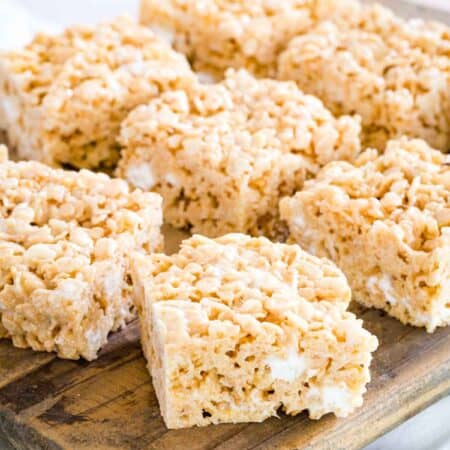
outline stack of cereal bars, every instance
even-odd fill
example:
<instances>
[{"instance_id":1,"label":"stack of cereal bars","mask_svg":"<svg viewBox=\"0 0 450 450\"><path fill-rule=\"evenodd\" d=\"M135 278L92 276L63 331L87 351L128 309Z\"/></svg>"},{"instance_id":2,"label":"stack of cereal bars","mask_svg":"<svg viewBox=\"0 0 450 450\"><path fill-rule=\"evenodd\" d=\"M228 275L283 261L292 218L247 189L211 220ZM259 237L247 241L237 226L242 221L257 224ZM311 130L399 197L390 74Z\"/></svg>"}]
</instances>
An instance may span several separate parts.
<instances>
[{"instance_id":1,"label":"stack of cereal bars","mask_svg":"<svg viewBox=\"0 0 450 450\"><path fill-rule=\"evenodd\" d=\"M0 54L0 126L19 162L9 160L5 146L0 149L0 337L11 339L15 346L56 353L62 358L94 360L110 334L139 316L142 345L166 426L176 428L231 422L259 422L282 411L294 415L306 410L314 420L330 412L343 418L360 406L370 378L369 365L379 342L348 309L351 300L383 310L405 323L433 330L450 322L450 166L445 151L450 149L450 30L445 25L403 20L379 5L365 6L354 0L166 0L141 0L140 25L125 17L95 26L71 27L58 36L39 35L23 50ZM193 233L173 256L163 254L162 220L169 225Z\"/></svg>"}]
</instances>

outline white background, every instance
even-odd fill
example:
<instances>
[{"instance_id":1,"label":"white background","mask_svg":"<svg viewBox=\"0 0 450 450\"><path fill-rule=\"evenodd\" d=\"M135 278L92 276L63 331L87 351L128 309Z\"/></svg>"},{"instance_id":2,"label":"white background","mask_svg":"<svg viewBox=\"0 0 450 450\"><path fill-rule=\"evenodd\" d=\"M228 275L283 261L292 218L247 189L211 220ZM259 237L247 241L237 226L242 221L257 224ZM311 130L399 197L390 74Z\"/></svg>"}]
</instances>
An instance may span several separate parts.
<instances>
[{"instance_id":1,"label":"white background","mask_svg":"<svg viewBox=\"0 0 450 450\"><path fill-rule=\"evenodd\" d=\"M0 49L18 48L28 42L36 31L43 31L56 32L66 25L76 23L94 23L101 19L113 17L120 14L136 15L138 7L138 0L0 0ZM365 450L450 450L450 397L447 397L373 443ZM426 15L433 18L440 17L440 13L405 7L402 1L394 0L382 0L382 2L392 6L400 13ZM450 12L450 0L409 0L414 3L440 9ZM359 434L365 430L355 430Z\"/></svg>"}]
</instances>

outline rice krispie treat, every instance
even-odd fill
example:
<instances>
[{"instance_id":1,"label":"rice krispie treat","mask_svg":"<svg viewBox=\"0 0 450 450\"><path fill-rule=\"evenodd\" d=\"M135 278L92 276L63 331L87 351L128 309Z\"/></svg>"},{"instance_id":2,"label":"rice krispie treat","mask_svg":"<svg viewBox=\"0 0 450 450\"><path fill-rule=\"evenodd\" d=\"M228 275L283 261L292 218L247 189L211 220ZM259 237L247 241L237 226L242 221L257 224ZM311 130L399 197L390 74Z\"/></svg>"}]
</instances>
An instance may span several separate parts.
<instances>
[{"instance_id":1,"label":"rice krispie treat","mask_svg":"<svg viewBox=\"0 0 450 450\"><path fill-rule=\"evenodd\" d=\"M148 252L161 250L162 239L160 233L162 218L161 197L156 194L130 190L126 182L84 170L79 173L53 169L36 162L7 162L5 148L1 148L0 155L0 336L12 339L15 346L43 351L56 351L61 358L75 359L82 357L88 360L95 359L99 349L106 342L108 333L118 329L135 316L131 298L131 282L129 276L129 253L136 251Z\"/></svg>"},{"instance_id":2,"label":"rice krispie treat","mask_svg":"<svg viewBox=\"0 0 450 450\"><path fill-rule=\"evenodd\" d=\"M78 26L70 28L60 35L52 36L40 34L23 50L0 54L0 127L7 130L10 145L17 148L19 156L26 159L37 159L52 165L63 164L87 168L111 168L117 161L119 152L116 140L121 121L132 108L153 98L166 89L182 88L194 78L185 57L178 54L149 30L124 17L96 26Z\"/></svg>"},{"instance_id":3,"label":"rice krispie treat","mask_svg":"<svg viewBox=\"0 0 450 450\"><path fill-rule=\"evenodd\" d=\"M285 80L295 80L306 93L318 96L335 115L358 113L362 117L364 145L383 149L389 139L404 136L424 139L435 148L445 151L450 150L450 29L444 25L414 21L405 21L394 16L392 12L379 6L373 6L363 10L359 20L345 26L325 22L309 32L292 40L288 48L279 58L278 78Z\"/></svg>"},{"instance_id":4,"label":"rice krispie treat","mask_svg":"<svg viewBox=\"0 0 450 450\"><path fill-rule=\"evenodd\" d=\"M450 168L447 156L436 150L431 149L424 141L403 139L389 142L384 154L380 157L373 149L363 153L354 165L344 162L335 162L328 165L321 171L316 179L307 183L303 191L281 202L281 217L287 221L292 239L316 255L331 257L348 277L355 300L367 306L383 309L406 324L425 327L431 333L438 327L450 324Z\"/></svg>"},{"instance_id":5,"label":"rice krispie treat","mask_svg":"<svg viewBox=\"0 0 450 450\"><path fill-rule=\"evenodd\" d=\"M318 99L303 94L293 82L281 82L273 80L258 80L246 72L229 70L223 82L213 85L192 84L188 90L166 93L148 104L138 107L123 123L120 141L123 146L122 157L118 167L117 175L126 179L136 187L159 192L164 198L165 220L176 227L191 227L194 231L213 237L230 232L266 233L273 236L277 234L278 203L281 196L291 195L303 185L304 180L313 175L327 162L339 159L352 160L360 151L360 121L347 116L336 120Z\"/></svg>"},{"instance_id":6,"label":"rice krispie treat","mask_svg":"<svg viewBox=\"0 0 450 450\"><path fill-rule=\"evenodd\" d=\"M278 54L284 49L291 38L306 31L321 20L347 18L354 16L360 7L356 0L287 0L279 1L257 0L165 0L141 0L141 22L167 34L172 37L176 48L186 54L197 70L210 72L220 77L228 67L246 69L260 76L274 76Z\"/></svg>"},{"instance_id":7,"label":"rice krispie treat","mask_svg":"<svg viewBox=\"0 0 450 450\"><path fill-rule=\"evenodd\" d=\"M142 343L165 423L170 428L177 428L231 422L259 422L282 411L293 416L307 409L311 418L316 419L331 412L340 417L346 416L361 404L366 384L370 379L369 370L371 354L377 347L377 338L362 328L362 322L346 310L352 295L344 275L329 261L311 256L295 245L275 244L264 238L253 238L239 234L230 234L214 240L197 235L183 242L179 253L172 256L158 255L133 259L132 276L135 287L135 298L140 318Z\"/></svg>"}]
</instances>

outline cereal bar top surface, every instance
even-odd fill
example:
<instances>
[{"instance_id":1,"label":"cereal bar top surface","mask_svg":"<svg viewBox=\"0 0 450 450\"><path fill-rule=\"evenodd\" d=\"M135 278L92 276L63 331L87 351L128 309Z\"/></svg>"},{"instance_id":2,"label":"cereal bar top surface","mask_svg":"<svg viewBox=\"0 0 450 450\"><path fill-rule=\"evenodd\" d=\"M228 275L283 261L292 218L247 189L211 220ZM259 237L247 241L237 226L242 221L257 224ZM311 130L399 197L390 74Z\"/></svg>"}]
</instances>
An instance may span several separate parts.
<instances>
[{"instance_id":1,"label":"cereal bar top surface","mask_svg":"<svg viewBox=\"0 0 450 450\"><path fill-rule=\"evenodd\" d=\"M352 160L360 150L359 134L360 128L359 120L346 116L336 120L317 98L302 93L293 82L282 82L266 79L257 79L244 70L236 71L230 69L224 81L214 85L195 84L185 91L166 93L148 105L138 107L124 123L121 140L124 146L147 147L149 136L161 143L161 138L168 139L167 145L179 158L194 161L202 161L209 166L240 176L247 172L249 166L266 166L267 161L283 154L287 157L304 159L305 166L312 172L317 171L319 166L336 159Z\"/></svg>"},{"instance_id":2,"label":"cereal bar top surface","mask_svg":"<svg viewBox=\"0 0 450 450\"><path fill-rule=\"evenodd\" d=\"M220 17L243 19L243 24L250 18L271 18L275 17L279 14L291 14L298 10L308 10L312 16L320 17L326 11L339 8L339 2L335 0L287 0L281 1L255 0L250 2L245 0L208 0L199 2L195 0L172 0L166 3L169 4L171 9L180 11L198 16L209 17L215 18L220 23Z\"/></svg>"},{"instance_id":3,"label":"cereal bar top surface","mask_svg":"<svg viewBox=\"0 0 450 450\"><path fill-rule=\"evenodd\" d=\"M348 69L349 76L356 72L362 77L365 73L366 82L378 85L379 90L385 89L395 91L403 89L414 91L415 95L438 87L450 79L450 28L442 24L414 20L406 21L394 15L392 11L379 5L365 7L347 24L327 22L322 23L308 33L293 39L290 44L286 55L280 58L280 70L283 71L283 60L291 58L295 59L295 53L299 52L308 59L313 59L320 53L322 58L338 61Z\"/></svg>"},{"instance_id":4,"label":"cereal bar top surface","mask_svg":"<svg viewBox=\"0 0 450 450\"><path fill-rule=\"evenodd\" d=\"M200 68L221 72L228 67L243 68L251 68L260 75L271 75L275 66L277 54L284 49L291 38L297 34L305 31L320 20L352 16L359 8L359 3L353 0L298 0L276 1L258 0L254 1L212 0L201 1L191 0L171 0L163 2L156 0L141 0L141 19L143 23L167 27L176 34L175 43L180 49L189 53L196 67L200 62Z\"/></svg>"},{"instance_id":5,"label":"cereal bar top surface","mask_svg":"<svg viewBox=\"0 0 450 450\"><path fill-rule=\"evenodd\" d=\"M352 210L351 215L356 222L364 221L374 224L378 221L384 221L400 226L403 239L413 248L417 250L431 251L442 244L442 239L450 239L450 168L448 155L432 149L423 140L410 140L404 138L388 142L386 150L381 156L375 150L368 150L359 156L354 165L344 162L333 162L326 166L319 174L316 180L306 183L305 196L309 192L318 194L328 192L332 195L333 205L340 210Z\"/></svg>"},{"instance_id":6,"label":"cereal bar top surface","mask_svg":"<svg viewBox=\"0 0 450 450\"><path fill-rule=\"evenodd\" d=\"M38 34L31 43L22 50L0 54L0 62L9 73L14 75L22 91L32 96L32 104L38 105L43 102L51 86L61 78L60 82L64 84L66 97L70 97L74 94L70 90L83 79L97 77L109 78L114 71L121 69L125 73L137 74L152 71L173 72L180 68L187 71L189 67L184 57L174 51L153 33L126 17L120 17L112 21L102 23L96 26L74 26L67 29L61 34L57 35ZM81 73L79 68L88 65L93 67L90 73ZM72 71L71 77L64 77L64 71ZM112 91L119 86L113 84L114 80L110 79ZM52 104L56 99L48 101ZM95 94L91 87L90 93ZM89 82L85 88L88 90Z\"/></svg>"},{"instance_id":7,"label":"cereal bar top surface","mask_svg":"<svg viewBox=\"0 0 450 450\"><path fill-rule=\"evenodd\" d=\"M98 174L85 170L76 172L54 169L36 162L8 162L6 150L4 147L1 151L0 167L0 237L7 243L28 249L39 244L53 244L67 240L77 244L79 249L95 258L96 251L102 248L105 243L104 238L122 238L130 245L130 249L142 247L152 247L156 243L149 240L159 241L159 227L162 223L161 197L153 193L144 193L138 190L131 190L125 181L111 178L104 174ZM148 231L152 225L155 229L155 234Z\"/></svg>"},{"instance_id":8,"label":"cereal bar top surface","mask_svg":"<svg viewBox=\"0 0 450 450\"><path fill-rule=\"evenodd\" d=\"M450 27L444 24L417 19L407 20L397 16L389 9L377 4L359 7L357 14L352 15L348 20L333 21L334 27L328 22L321 23L316 28L311 30L312 34L308 33L293 39L290 45L294 44L297 39L301 43L303 38L308 40L308 36L317 41L317 45L325 44L324 37L320 39L316 36L317 30L321 30L322 34L328 33L335 43L339 42L339 50L344 52L347 48L358 52L361 59L365 58L366 65L370 63L371 70L384 71L385 67L380 64L380 56L393 58L401 55L405 57L409 56L410 60L421 56L436 57L442 56L448 58L450 54ZM378 58L370 59L368 53L364 53L364 47L372 47L378 50ZM396 63L392 58L391 63Z\"/></svg>"},{"instance_id":9,"label":"cereal bar top surface","mask_svg":"<svg viewBox=\"0 0 450 450\"><path fill-rule=\"evenodd\" d=\"M379 35L391 46L398 49L408 50L417 49L424 53L431 55L450 56L450 27L442 23L414 19L406 20L394 14L390 9L386 8L379 4L374 4L361 8L360 14L353 19L355 27L365 31Z\"/></svg>"},{"instance_id":10,"label":"cereal bar top surface","mask_svg":"<svg viewBox=\"0 0 450 450\"><path fill-rule=\"evenodd\" d=\"M413 28L403 23L397 33L389 28L383 30L376 27L367 27L361 26L344 28L332 22L324 22L306 34L292 40L286 53L280 59L280 71L282 75L290 57L294 62L296 53L307 59L314 59L319 52L323 53L322 58L346 61L347 69L350 74L355 71L361 74L365 72L368 82L379 83L379 88L398 90L404 88L422 90L431 89L440 71L445 75L450 73L450 41L446 41L436 36L432 43L428 42L429 36L424 33L424 39L420 40ZM415 82L416 86L411 86L411 82Z\"/></svg>"},{"instance_id":11,"label":"cereal bar top surface","mask_svg":"<svg viewBox=\"0 0 450 450\"><path fill-rule=\"evenodd\" d=\"M323 317L335 309L339 315L346 309L351 298L351 292L346 280L341 271L329 260L317 258L305 252L297 245L275 244L265 238L254 238L241 234L229 234L216 239L211 239L196 235L184 241L179 252L171 256L153 254L148 269L153 301L186 300L202 304L206 309L227 311L239 317L254 317L250 321L268 322L279 325L283 321L295 320L292 316L301 308L305 317L309 314Z\"/></svg>"}]
</instances>

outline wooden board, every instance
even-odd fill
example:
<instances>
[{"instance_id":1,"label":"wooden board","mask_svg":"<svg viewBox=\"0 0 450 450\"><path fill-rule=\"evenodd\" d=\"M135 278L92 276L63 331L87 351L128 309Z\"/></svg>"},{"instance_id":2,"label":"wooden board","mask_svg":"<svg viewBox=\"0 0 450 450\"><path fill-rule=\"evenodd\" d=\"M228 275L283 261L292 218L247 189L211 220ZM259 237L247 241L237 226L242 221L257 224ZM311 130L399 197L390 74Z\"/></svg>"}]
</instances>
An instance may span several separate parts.
<instances>
[{"instance_id":1,"label":"wooden board","mask_svg":"<svg viewBox=\"0 0 450 450\"><path fill-rule=\"evenodd\" d=\"M431 336L422 330L405 326L377 311L356 307L356 312L364 319L366 327L380 337L381 345L375 356L372 366L373 379L366 394L364 406L347 419L336 419L329 415L319 421L310 421L305 416L274 418L260 424L223 425L184 430L168 431L161 420L156 400L140 349L136 324L113 336L97 361L91 363L58 360L54 356L15 349L6 341L0 342L0 430L13 448L28 449L152 449L183 450L218 449L227 450L250 449L358 449L450 391L450 329L441 329Z\"/></svg>"},{"instance_id":2,"label":"wooden board","mask_svg":"<svg viewBox=\"0 0 450 450\"><path fill-rule=\"evenodd\" d=\"M0 434L9 444L3 444L0 437L0 446L23 449L62 449L66 450L103 449L132 450L136 449L193 450L219 449L224 450L255 449L359 449L450 391L450 328L442 329L430 336L423 330L405 326L381 312L353 305L354 312L364 320L367 328L379 337L380 345L372 365L372 378L363 407L346 419L337 419L330 415L319 421L310 421L305 414L294 417L273 418L260 424L225 425L172 431L166 429L160 416L157 402L140 348L137 322L119 333L113 334L98 360L93 362L58 360L54 355L16 349L6 340L0 341ZM167 254L176 251L178 244L186 235L169 229L165 229Z\"/></svg>"}]
</instances>

